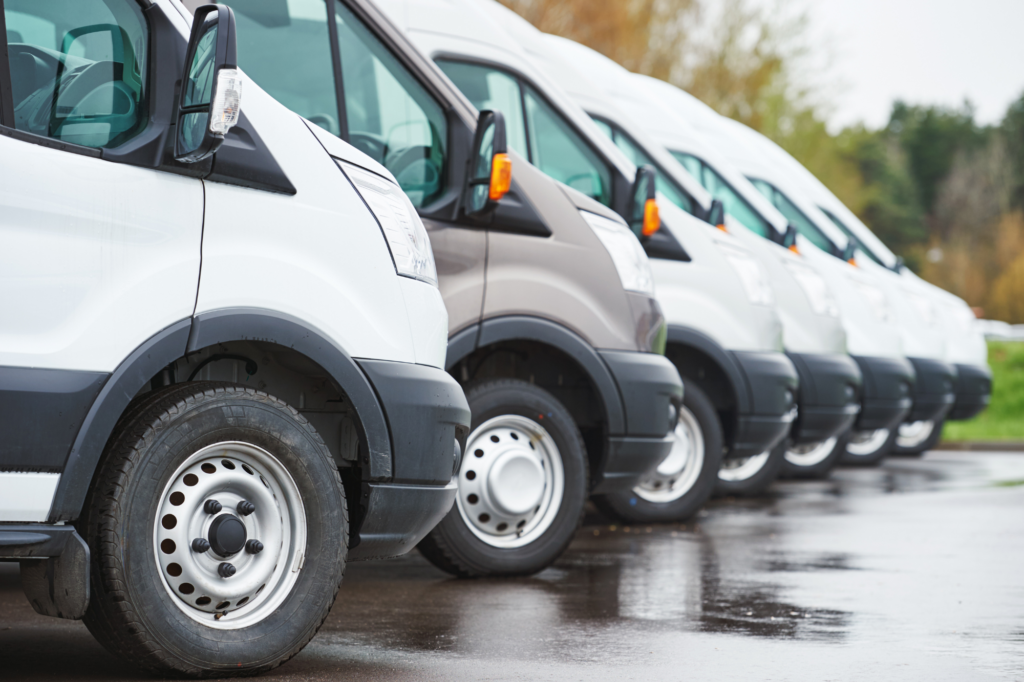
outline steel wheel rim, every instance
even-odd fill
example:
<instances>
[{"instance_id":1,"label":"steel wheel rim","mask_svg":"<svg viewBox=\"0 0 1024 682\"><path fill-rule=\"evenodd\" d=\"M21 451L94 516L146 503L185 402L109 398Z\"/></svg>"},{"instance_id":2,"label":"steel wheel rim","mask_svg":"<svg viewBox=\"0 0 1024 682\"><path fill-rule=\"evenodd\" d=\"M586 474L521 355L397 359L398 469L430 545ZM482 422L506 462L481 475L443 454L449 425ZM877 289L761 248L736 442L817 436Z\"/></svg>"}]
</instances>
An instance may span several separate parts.
<instances>
[{"instance_id":1,"label":"steel wheel rim","mask_svg":"<svg viewBox=\"0 0 1024 682\"><path fill-rule=\"evenodd\" d=\"M873 454L886 443L890 434L890 429L877 429L866 431L854 431L846 447L848 453L855 456L868 456Z\"/></svg>"},{"instance_id":2,"label":"steel wheel rim","mask_svg":"<svg viewBox=\"0 0 1024 682\"><path fill-rule=\"evenodd\" d=\"M702 431L693 413L682 405L679 410L679 417L673 434L674 440L671 452L652 474L643 480L632 490L636 496L653 503L670 503L682 497L691 490L698 480L703 467L705 455L705 445Z\"/></svg>"},{"instance_id":3,"label":"steel wheel rim","mask_svg":"<svg viewBox=\"0 0 1024 682\"><path fill-rule=\"evenodd\" d=\"M935 422L931 420L926 421L918 421L901 424L898 428L896 442L898 447L911 449L918 447L926 441L933 433L935 426Z\"/></svg>"},{"instance_id":4,"label":"steel wheel rim","mask_svg":"<svg viewBox=\"0 0 1024 682\"><path fill-rule=\"evenodd\" d=\"M260 622L276 610L292 590L304 562L306 539L306 521L300 492L288 471L272 454L252 444L233 441L206 446L180 464L163 490L154 524L154 551L162 582L173 603L190 618L214 629L239 629ZM256 554L246 547L229 555L219 555L213 547L197 552L191 545L196 538L211 539L211 529L218 517L232 517L244 526L246 540L258 540L264 547ZM217 500L223 508L212 515L203 508L208 500ZM224 578L218 570L225 562L235 567L235 574ZM246 515L237 507L242 500L255 504L255 510Z\"/></svg>"},{"instance_id":5,"label":"steel wheel rim","mask_svg":"<svg viewBox=\"0 0 1024 682\"><path fill-rule=\"evenodd\" d=\"M552 525L560 509L564 494L565 482L564 467L558 447L548 432L533 420L516 415L503 415L491 419L477 427L469 436L459 475L457 507L464 523L477 538L491 546L504 549L512 549L525 546L542 536Z\"/></svg>"},{"instance_id":6,"label":"steel wheel rim","mask_svg":"<svg viewBox=\"0 0 1024 682\"><path fill-rule=\"evenodd\" d=\"M794 445L787 448L785 456L787 461L791 464L798 467L810 467L815 466L826 460L834 449L838 439L837 437L832 437L823 441L802 445Z\"/></svg>"},{"instance_id":7,"label":"steel wheel rim","mask_svg":"<svg viewBox=\"0 0 1024 682\"><path fill-rule=\"evenodd\" d=\"M764 452L745 458L731 459L724 459L719 472L719 479L726 482L740 482L748 480L761 471L769 459L771 451L764 451Z\"/></svg>"}]
</instances>

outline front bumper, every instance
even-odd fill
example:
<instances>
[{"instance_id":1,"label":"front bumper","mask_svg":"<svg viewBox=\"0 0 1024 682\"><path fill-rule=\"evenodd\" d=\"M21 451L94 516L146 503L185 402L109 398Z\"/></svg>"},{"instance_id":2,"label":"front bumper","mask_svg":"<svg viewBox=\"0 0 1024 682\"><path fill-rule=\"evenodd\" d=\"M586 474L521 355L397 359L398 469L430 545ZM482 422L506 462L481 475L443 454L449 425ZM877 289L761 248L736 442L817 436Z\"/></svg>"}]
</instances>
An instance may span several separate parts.
<instances>
[{"instance_id":1,"label":"front bumper","mask_svg":"<svg viewBox=\"0 0 1024 682\"><path fill-rule=\"evenodd\" d=\"M958 364L954 366L957 371L957 379L955 388L956 400L946 419L955 421L971 419L982 411L989 405L992 387L992 373L989 367L982 365L968 365Z\"/></svg>"},{"instance_id":2,"label":"front bumper","mask_svg":"<svg viewBox=\"0 0 1024 682\"><path fill-rule=\"evenodd\" d=\"M747 404L749 409L738 411L727 458L739 458L752 456L774 448L789 432L797 413L796 398L799 382L798 373L790 359L780 352L765 352L731 351L739 367L746 385L735 389L746 391L745 401L738 397L739 404Z\"/></svg>"},{"instance_id":3,"label":"front bumper","mask_svg":"<svg viewBox=\"0 0 1024 682\"><path fill-rule=\"evenodd\" d=\"M853 425L861 408L860 401L863 380L860 368L850 356L843 354L807 354L787 353L799 375L798 412L791 434L795 443L812 443L824 441L845 431Z\"/></svg>"},{"instance_id":4,"label":"front bumper","mask_svg":"<svg viewBox=\"0 0 1024 682\"><path fill-rule=\"evenodd\" d=\"M905 421L911 422L920 421L937 421L943 419L952 408L956 400L957 369L954 365L938 360L919 358L908 358L914 367L916 375L913 397L913 406Z\"/></svg>"},{"instance_id":5,"label":"front bumper","mask_svg":"<svg viewBox=\"0 0 1024 682\"><path fill-rule=\"evenodd\" d=\"M909 413L913 403L913 390L916 380L916 373L910 361L904 358L861 356L853 356L861 371L863 379L860 414L854 424L855 430L864 431L895 428Z\"/></svg>"},{"instance_id":6,"label":"front bumper","mask_svg":"<svg viewBox=\"0 0 1024 682\"><path fill-rule=\"evenodd\" d=\"M601 465L591 472L591 491L596 493L630 489L645 475L658 466L672 449L678 406L682 402L683 385L675 366L661 354L619 351L598 351L612 374L621 396L624 410L625 433L608 435L605 445L605 454Z\"/></svg>"},{"instance_id":7,"label":"front bumper","mask_svg":"<svg viewBox=\"0 0 1024 682\"><path fill-rule=\"evenodd\" d=\"M416 364L372 360L357 360L373 387L383 408L391 439L393 478L389 481L370 481L362 483L357 506L350 489L349 509L360 508L358 517L353 519L348 559L359 560L394 556L410 551L444 516L454 503L456 492L455 476L470 427L470 411L462 387L442 369Z\"/></svg>"}]
</instances>

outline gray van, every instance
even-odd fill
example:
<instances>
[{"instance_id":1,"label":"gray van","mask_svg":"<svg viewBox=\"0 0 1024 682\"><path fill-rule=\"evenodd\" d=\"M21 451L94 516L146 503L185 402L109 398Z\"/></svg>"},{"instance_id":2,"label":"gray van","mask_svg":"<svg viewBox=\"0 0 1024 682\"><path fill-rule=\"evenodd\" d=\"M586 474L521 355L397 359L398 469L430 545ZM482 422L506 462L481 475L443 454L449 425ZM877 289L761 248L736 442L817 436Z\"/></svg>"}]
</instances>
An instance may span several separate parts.
<instances>
[{"instance_id":1,"label":"gray van","mask_svg":"<svg viewBox=\"0 0 1024 682\"><path fill-rule=\"evenodd\" d=\"M437 567L459 576L532 574L551 564L572 541L588 495L630 489L670 453L683 385L674 366L663 356L667 329L654 293L649 263L628 225L614 211L544 175L508 147L501 113L476 110L448 80L367 0L232 1L237 17L239 58L253 82L320 128L318 135L328 152L343 139L367 154L366 164L376 163L393 174L429 229L440 285L449 314L448 372L464 387L474 417L460 471L455 507L418 546ZM643 173L617 191L636 200L626 213L642 221L647 197L653 195L653 174ZM361 190L380 179L358 169L349 176ZM366 521L358 508L350 510L353 528ZM508 161L514 170L501 187Z\"/></svg>"}]
</instances>

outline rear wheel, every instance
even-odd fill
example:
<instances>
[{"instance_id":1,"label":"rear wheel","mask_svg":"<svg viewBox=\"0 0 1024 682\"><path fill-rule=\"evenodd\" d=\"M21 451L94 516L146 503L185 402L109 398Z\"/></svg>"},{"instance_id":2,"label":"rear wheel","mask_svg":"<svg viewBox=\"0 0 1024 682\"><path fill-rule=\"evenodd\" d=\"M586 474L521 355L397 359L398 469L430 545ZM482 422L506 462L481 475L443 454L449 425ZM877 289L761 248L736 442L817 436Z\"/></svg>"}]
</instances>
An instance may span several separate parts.
<instances>
[{"instance_id":1,"label":"rear wheel","mask_svg":"<svg viewBox=\"0 0 1024 682\"><path fill-rule=\"evenodd\" d=\"M666 522L684 520L692 516L704 505L714 492L722 453L722 430L714 406L703 392L692 384L687 384L675 431L672 451L651 475L630 491L615 492L595 497L595 502L605 512L631 522Z\"/></svg>"},{"instance_id":2,"label":"rear wheel","mask_svg":"<svg viewBox=\"0 0 1024 682\"><path fill-rule=\"evenodd\" d=\"M904 423L899 426L891 454L903 456L919 456L928 450L933 449L941 439L944 421L929 420Z\"/></svg>"},{"instance_id":3,"label":"rear wheel","mask_svg":"<svg viewBox=\"0 0 1024 682\"><path fill-rule=\"evenodd\" d=\"M857 466L877 466L892 449L897 433L896 429L877 429L864 431L852 431L844 453L841 458L840 463Z\"/></svg>"},{"instance_id":4,"label":"rear wheel","mask_svg":"<svg viewBox=\"0 0 1024 682\"><path fill-rule=\"evenodd\" d=\"M839 462L845 451L848 432L819 442L799 445L791 445L787 448L781 475L785 477L813 479L826 477Z\"/></svg>"},{"instance_id":5,"label":"rear wheel","mask_svg":"<svg viewBox=\"0 0 1024 682\"><path fill-rule=\"evenodd\" d=\"M763 494L778 477L782 469L785 459L786 445L785 441L771 450L746 458L723 459L718 475L715 493L719 496L734 496L751 497Z\"/></svg>"},{"instance_id":6,"label":"rear wheel","mask_svg":"<svg viewBox=\"0 0 1024 682\"><path fill-rule=\"evenodd\" d=\"M466 396L472 412L472 428L460 469L455 507L417 546L425 557L442 570L461 577L531 575L551 565L567 548L581 522L587 491L587 458L581 435L568 411L550 394L537 386L518 380L504 379L481 382L467 389Z\"/></svg>"},{"instance_id":7,"label":"rear wheel","mask_svg":"<svg viewBox=\"0 0 1024 682\"><path fill-rule=\"evenodd\" d=\"M300 651L319 629L336 597L344 569L348 527L344 491L331 454L310 424L292 408L267 394L229 384L193 382L152 393L128 409L108 444L79 525L91 549L91 600L84 622L97 639L112 652L162 675L191 676L254 674L274 668Z\"/></svg>"}]
</instances>

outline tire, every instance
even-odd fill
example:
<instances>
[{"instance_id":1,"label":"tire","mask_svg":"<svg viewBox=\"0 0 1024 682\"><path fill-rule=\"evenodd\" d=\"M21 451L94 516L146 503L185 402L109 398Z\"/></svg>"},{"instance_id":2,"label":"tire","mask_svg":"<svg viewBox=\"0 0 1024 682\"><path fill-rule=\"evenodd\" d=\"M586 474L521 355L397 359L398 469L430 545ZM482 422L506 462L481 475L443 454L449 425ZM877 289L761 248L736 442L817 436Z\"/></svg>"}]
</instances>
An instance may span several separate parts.
<instances>
[{"instance_id":1,"label":"tire","mask_svg":"<svg viewBox=\"0 0 1024 682\"><path fill-rule=\"evenodd\" d=\"M567 410L547 391L520 380L500 379L481 382L467 388L466 396L472 412L472 427L459 475L459 490L456 503L448 514L418 545L422 554L438 568L459 577L532 575L551 565L568 547L581 523L587 494L588 462L581 434Z\"/></svg>"},{"instance_id":2,"label":"tire","mask_svg":"<svg viewBox=\"0 0 1024 682\"><path fill-rule=\"evenodd\" d=\"M784 464L787 443L784 441L772 449L753 457L740 460L730 460L724 459L718 473L715 492L716 496L755 497L763 494L778 477Z\"/></svg>"},{"instance_id":3,"label":"tire","mask_svg":"<svg viewBox=\"0 0 1024 682\"><path fill-rule=\"evenodd\" d=\"M254 675L273 669L302 650L324 622L337 595L344 571L349 526L345 497L334 459L315 430L297 411L276 398L249 388L217 382L191 382L155 391L133 402L119 421L103 455L77 528L89 544L91 601L83 621L100 643L114 654L159 675L197 677ZM212 546L197 552L186 538L194 536L212 541ZM204 503L215 498L224 507L208 515ZM223 578L216 568L231 563L236 574ZM265 540L261 549L238 542ZM247 510L240 501L255 501Z\"/></svg>"},{"instance_id":4,"label":"tire","mask_svg":"<svg viewBox=\"0 0 1024 682\"><path fill-rule=\"evenodd\" d=\"M927 451L932 449L941 441L944 420L925 422L918 422L911 425L902 424L898 430L892 450L889 454L898 456L913 457L918 457ZM906 437L906 431L905 427L916 429L921 429L910 438Z\"/></svg>"},{"instance_id":5,"label":"tire","mask_svg":"<svg viewBox=\"0 0 1024 682\"><path fill-rule=\"evenodd\" d=\"M594 501L603 512L627 522L640 523L670 522L687 520L698 512L714 493L721 463L723 436L718 416L710 400L698 387L688 382L686 387L678 425L675 432L676 442L671 453L654 475L633 489L595 496ZM680 455L686 458L683 462L678 462Z\"/></svg>"},{"instance_id":6,"label":"tire","mask_svg":"<svg viewBox=\"0 0 1024 682\"><path fill-rule=\"evenodd\" d=\"M849 440L840 461L843 465L862 466L878 466L886 456L890 453L896 439L897 429L879 429L871 432L851 432Z\"/></svg>"},{"instance_id":7,"label":"tire","mask_svg":"<svg viewBox=\"0 0 1024 682\"><path fill-rule=\"evenodd\" d=\"M790 444L787 448L782 469L780 476L784 478L815 479L825 479L839 463L846 450L846 445L849 438L849 432L845 432L839 435L822 442L802 447Z\"/></svg>"}]
</instances>

